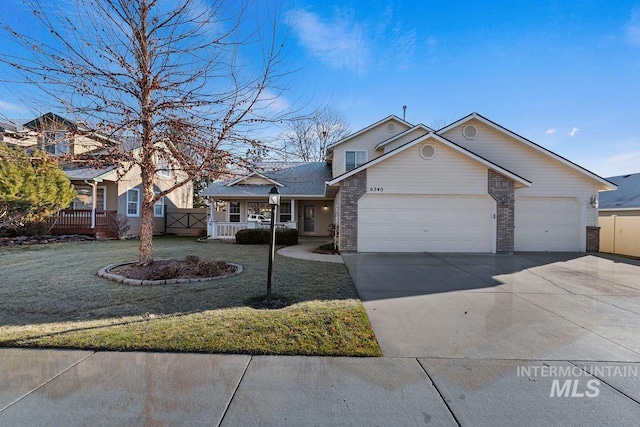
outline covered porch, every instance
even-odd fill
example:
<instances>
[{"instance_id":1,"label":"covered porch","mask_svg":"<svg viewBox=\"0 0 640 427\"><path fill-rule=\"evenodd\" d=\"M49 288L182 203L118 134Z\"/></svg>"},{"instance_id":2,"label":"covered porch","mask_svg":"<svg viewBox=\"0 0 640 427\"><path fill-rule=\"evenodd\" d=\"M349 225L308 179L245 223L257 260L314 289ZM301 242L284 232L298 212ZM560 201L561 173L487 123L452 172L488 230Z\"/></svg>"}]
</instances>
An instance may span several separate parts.
<instances>
[{"instance_id":1,"label":"covered porch","mask_svg":"<svg viewBox=\"0 0 640 427\"><path fill-rule=\"evenodd\" d=\"M51 234L74 234L89 235L95 237L116 237L113 224L118 211L112 210L66 209L61 211L55 216L47 221Z\"/></svg>"},{"instance_id":2,"label":"covered porch","mask_svg":"<svg viewBox=\"0 0 640 427\"><path fill-rule=\"evenodd\" d=\"M74 234L89 235L95 237L117 237L114 225L118 210L118 196L116 166L90 167L79 164L70 163L62 166L64 170L77 192L76 197L68 208L60 211L57 215L49 219L50 233L55 234Z\"/></svg>"},{"instance_id":3,"label":"covered porch","mask_svg":"<svg viewBox=\"0 0 640 427\"><path fill-rule=\"evenodd\" d=\"M211 203L208 221L207 233L210 239L233 239L238 231L243 229L270 228L271 211L268 203L255 200L216 200ZM296 229L301 236L330 236L329 228L333 222L333 200L301 200L290 198L292 199L282 199L280 206L276 209L274 222L277 227Z\"/></svg>"}]
</instances>

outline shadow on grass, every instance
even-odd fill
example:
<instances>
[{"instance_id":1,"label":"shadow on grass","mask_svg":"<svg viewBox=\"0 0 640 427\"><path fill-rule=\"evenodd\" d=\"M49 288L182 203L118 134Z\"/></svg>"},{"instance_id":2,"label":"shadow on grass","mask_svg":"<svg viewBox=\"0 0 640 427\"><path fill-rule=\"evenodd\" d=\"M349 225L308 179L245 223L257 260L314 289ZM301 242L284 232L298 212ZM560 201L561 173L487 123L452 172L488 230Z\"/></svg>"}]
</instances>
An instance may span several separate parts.
<instances>
[{"instance_id":1,"label":"shadow on grass","mask_svg":"<svg viewBox=\"0 0 640 427\"><path fill-rule=\"evenodd\" d=\"M242 265L244 270L241 274L225 279L183 284L151 286L127 286L98 277L95 272L108 264L133 261L137 258L138 240L102 241L35 246L0 250L0 275L3 279L0 285L0 338L3 327L12 326L125 318L135 316L167 316L247 306L246 300L266 294L268 246L246 246L219 242L199 243L192 238L159 237L154 239L155 258L181 258L190 254L206 259L220 258ZM359 298L344 265L314 262L283 257L275 255L273 291L287 298L291 305L306 301L323 300L341 300Z\"/></svg>"}]
</instances>

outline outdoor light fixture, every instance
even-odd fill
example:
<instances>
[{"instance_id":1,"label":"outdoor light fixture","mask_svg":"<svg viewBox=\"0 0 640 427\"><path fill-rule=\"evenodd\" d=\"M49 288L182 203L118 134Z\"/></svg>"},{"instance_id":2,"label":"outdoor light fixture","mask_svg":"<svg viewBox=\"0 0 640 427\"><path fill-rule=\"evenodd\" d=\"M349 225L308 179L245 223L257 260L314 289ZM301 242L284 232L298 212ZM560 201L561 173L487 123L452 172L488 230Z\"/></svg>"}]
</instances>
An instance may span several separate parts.
<instances>
[{"instance_id":1,"label":"outdoor light fixture","mask_svg":"<svg viewBox=\"0 0 640 427\"><path fill-rule=\"evenodd\" d=\"M592 195L590 199L590 204L592 207L597 209L599 205L597 196L596 195Z\"/></svg>"},{"instance_id":2,"label":"outdoor light fixture","mask_svg":"<svg viewBox=\"0 0 640 427\"><path fill-rule=\"evenodd\" d=\"M327 202L325 201L323 208L323 210L327 210L328 208Z\"/></svg>"},{"instance_id":3,"label":"outdoor light fixture","mask_svg":"<svg viewBox=\"0 0 640 427\"><path fill-rule=\"evenodd\" d=\"M277 188L275 186L269 191L268 202L271 208L270 225L270 244L269 251L268 274L266 304L268 307L271 303L271 293L273 273L273 264L275 252L275 222L276 208L280 203L280 194Z\"/></svg>"},{"instance_id":4,"label":"outdoor light fixture","mask_svg":"<svg viewBox=\"0 0 640 427\"><path fill-rule=\"evenodd\" d=\"M280 194L277 188L275 187L276 186L272 187L269 193L269 205L271 205L272 211L275 207L280 205Z\"/></svg>"}]
</instances>

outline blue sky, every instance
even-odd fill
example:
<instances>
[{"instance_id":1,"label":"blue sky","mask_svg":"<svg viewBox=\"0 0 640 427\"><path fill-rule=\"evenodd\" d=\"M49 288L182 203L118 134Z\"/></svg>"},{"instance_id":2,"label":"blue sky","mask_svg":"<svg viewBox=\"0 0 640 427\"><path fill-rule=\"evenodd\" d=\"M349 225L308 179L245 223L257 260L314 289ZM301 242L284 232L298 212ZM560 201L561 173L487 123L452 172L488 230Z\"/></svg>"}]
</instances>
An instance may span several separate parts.
<instances>
[{"instance_id":1,"label":"blue sky","mask_svg":"<svg viewBox=\"0 0 640 427\"><path fill-rule=\"evenodd\" d=\"M288 43L293 65L302 67L291 79L288 91L283 94L283 104L303 100L311 105L328 104L347 117L354 131L392 114L402 117L402 106L407 105L407 121L442 126L475 111L517 133L603 176L640 172L640 2L622 1L418 1L293 0L280 4L283 15L282 26L290 31ZM0 114L11 117L20 116L24 110L21 101L0 90ZM0 16L15 12L10 0L0 7Z\"/></svg>"}]
</instances>

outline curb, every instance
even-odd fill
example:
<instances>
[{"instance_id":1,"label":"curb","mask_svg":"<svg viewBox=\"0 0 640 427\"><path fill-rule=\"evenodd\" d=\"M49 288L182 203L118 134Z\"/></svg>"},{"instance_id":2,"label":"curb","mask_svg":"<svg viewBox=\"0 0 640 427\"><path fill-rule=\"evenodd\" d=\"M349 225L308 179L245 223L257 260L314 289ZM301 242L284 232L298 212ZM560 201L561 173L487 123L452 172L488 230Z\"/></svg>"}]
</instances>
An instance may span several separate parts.
<instances>
[{"instance_id":1,"label":"curb","mask_svg":"<svg viewBox=\"0 0 640 427\"><path fill-rule=\"evenodd\" d=\"M127 285L138 286L153 286L171 284L181 284L201 282L228 278L238 274L242 273L243 269L241 265L229 262L228 264L236 267L236 271L228 275L215 277L201 278L194 278L151 280L144 280L128 278L127 277L110 272L110 270L120 266L133 264L133 262L128 262L126 263L111 264L98 270L97 276L116 282ZM157 260L160 261L184 261L182 260Z\"/></svg>"}]
</instances>

